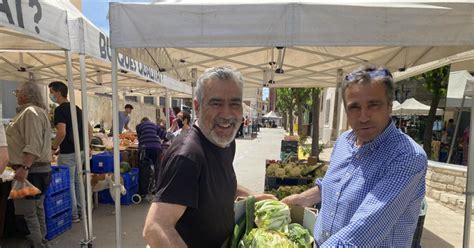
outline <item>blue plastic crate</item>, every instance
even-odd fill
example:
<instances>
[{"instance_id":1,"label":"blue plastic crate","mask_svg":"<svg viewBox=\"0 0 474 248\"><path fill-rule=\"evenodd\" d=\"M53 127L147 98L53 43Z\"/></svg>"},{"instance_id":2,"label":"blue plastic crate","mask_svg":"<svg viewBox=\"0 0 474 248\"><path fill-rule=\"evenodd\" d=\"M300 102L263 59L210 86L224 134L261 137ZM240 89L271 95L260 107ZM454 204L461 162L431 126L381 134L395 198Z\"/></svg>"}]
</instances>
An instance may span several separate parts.
<instances>
[{"instance_id":1,"label":"blue plastic crate","mask_svg":"<svg viewBox=\"0 0 474 248\"><path fill-rule=\"evenodd\" d=\"M55 193L50 195L46 195L45 198L44 202L45 216L48 217L52 217L58 213L66 210L71 207L71 196L70 191L71 190L67 189L66 190Z\"/></svg>"},{"instance_id":2,"label":"blue plastic crate","mask_svg":"<svg viewBox=\"0 0 474 248\"><path fill-rule=\"evenodd\" d=\"M138 193L138 185L136 185L128 189L126 187L127 193L126 191L126 195L121 195L121 205L129 205L133 204L132 199L133 195ZM108 204L114 204L114 202L111 196L109 189L105 190L103 190L98 193L99 201L99 203Z\"/></svg>"},{"instance_id":3,"label":"blue plastic crate","mask_svg":"<svg viewBox=\"0 0 474 248\"><path fill-rule=\"evenodd\" d=\"M92 156L91 161L91 172L97 174L110 173L114 172L114 168L113 153L111 152L104 152ZM122 161L122 157L120 154L120 161Z\"/></svg>"},{"instance_id":4,"label":"blue plastic crate","mask_svg":"<svg viewBox=\"0 0 474 248\"><path fill-rule=\"evenodd\" d=\"M124 186L126 189L131 188L136 185L138 185L139 169L137 168L132 168L130 172L122 173L121 174L121 178L122 176Z\"/></svg>"},{"instance_id":5,"label":"blue plastic crate","mask_svg":"<svg viewBox=\"0 0 474 248\"><path fill-rule=\"evenodd\" d=\"M47 231L46 238L47 240L51 240L68 230L72 227L72 213L70 208L53 216L49 218L46 218L46 223Z\"/></svg>"},{"instance_id":6,"label":"blue plastic crate","mask_svg":"<svg viewBox=\"0 0 474 248\"><path fill-rule=\"evenodd\" d=\"M51 169L51 182L46 191L46 195L50 195L70 188L69 169L68 167L64 166L52 166Z\"/></svg>"}]
</instances>

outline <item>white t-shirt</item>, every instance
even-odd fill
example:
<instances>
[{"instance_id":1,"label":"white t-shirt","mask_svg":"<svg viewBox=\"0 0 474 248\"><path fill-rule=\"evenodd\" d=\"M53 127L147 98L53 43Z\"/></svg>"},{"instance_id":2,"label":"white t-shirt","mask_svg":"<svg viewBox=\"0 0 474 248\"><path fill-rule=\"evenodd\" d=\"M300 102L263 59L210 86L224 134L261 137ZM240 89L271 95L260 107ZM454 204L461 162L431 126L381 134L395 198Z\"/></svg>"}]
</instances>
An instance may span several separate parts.
<instances>
[{"instance_id":1,"label":"white t-shirt","mask_svg":"<svg viewBox=\"0 0 474 248\"><path fill-rule=\"evenodd\" d=\"M4 127L2 123L0 123L0 146L7 146L7 142L6 138L5 131Z\"/></svg>"}]
</instances>

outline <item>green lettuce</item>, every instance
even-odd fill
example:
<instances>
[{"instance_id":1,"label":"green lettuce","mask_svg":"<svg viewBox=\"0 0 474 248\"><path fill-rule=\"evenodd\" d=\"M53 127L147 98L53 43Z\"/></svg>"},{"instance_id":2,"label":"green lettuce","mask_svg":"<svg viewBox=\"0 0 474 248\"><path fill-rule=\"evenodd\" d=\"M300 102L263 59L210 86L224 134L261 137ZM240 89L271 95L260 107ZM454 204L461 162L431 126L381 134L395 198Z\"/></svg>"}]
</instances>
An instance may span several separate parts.
<instances>
[{"instance_id":1,"label":"green lettuce","mask_svg":"<svg viewBox=\"0 0 474 248\"><path fill-rule=\"evenodd\" d=\"M293 223L288 226L288 236L290 240L296 244L298 248L312 248L311 244L312 244L314 240L312 236L310 235L309 231L299 224L297 223Z\"/></svg>"},{"instance_id":2,"label":"green lettuce","mask_svg":"<svg viewBox=\"0 0 474 248\"><path fill-rule=\"evenodd\" d=\"M255 222L258 227L267 230L271 230L280 231L285 233L288 229L288 225L291 221L290 212L288 205L276 200L263 200L255 203Z\"/></svg>"},{"instance_id":3,"label":"green lettuce","mask_svg":"<svg viewBox=\"0 0 474 248\"><path fill-rule=\"evenodd\" d=\"M240 247L251 248L296 248L298 247L283 234L275 231L267 230L259 228L254 228L248 235L244 237L243 241Z\"/></svg>"}]
</instances>

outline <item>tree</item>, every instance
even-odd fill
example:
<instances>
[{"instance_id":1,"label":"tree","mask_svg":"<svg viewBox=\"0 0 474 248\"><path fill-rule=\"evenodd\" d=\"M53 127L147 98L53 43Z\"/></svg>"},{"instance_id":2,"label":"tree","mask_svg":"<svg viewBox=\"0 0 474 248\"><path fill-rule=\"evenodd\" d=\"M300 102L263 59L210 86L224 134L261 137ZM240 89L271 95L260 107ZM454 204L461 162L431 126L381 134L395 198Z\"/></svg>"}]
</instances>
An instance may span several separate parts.
<instances>
[{"instance_id":1,"label":"tree","mask_svg":"<svg viewBox=\"0 0 474 248\"><path fill-rule=\"evenodd\" d=\"M415 78L424 80L424 85L432 94L432 100L430 106L430 110L427 118L425 122L425 126L423 138L423 147L429 159L431 155L432 129L436 114L436 110L440 101L440 99L446 95L447 87L449 79L450 67L449 65L424 73L421 75Z\"/></svg>"},{"instance_id":2,"label":"tree","mask_svg":"<svg viewBox=\"0 0 474 248\"><path fill-rule=\"evenodd\" d=\"M303 116L305 108L306 107L304 106L309 104L311 100L310 95L311 97L311 89L299 88L291 88L291 94L295 100L294 104L295 103L297 111L298 121L297 119L298 127L297 134L301 137L306 136L304 135L303 134Z\"/></svg>"},{"instance_id":3,"label":"tree","mask_svg":"<svg viewBox=\"0 0 474 248\"><path fill-rule=\"evenodd\" d=\"M312 90L311 88L312 109L312 131L313 129L312 136L311 156L314 156L319 162L319 152L320 154L319 147L319 115L320 101L320 97L321 89L317 88L313 88Z\"/></svg>"},{"instance_id":4,"label":"tree","mask_svg":"<svg viewBox=\"0 0 474 248\"><path fill-rule=\"evenodd\" d=\"M285 123L288 118L289 126L289 131L290 135L294 135L293 130L293 111L295 106L295 102L293 98L292 91L290 88L278 88L277 91L277 102L276 104L278 109L283 113L283 117L285 117ZM286 114L287 116L284 115Z\"/></svg>"}]
</instances>

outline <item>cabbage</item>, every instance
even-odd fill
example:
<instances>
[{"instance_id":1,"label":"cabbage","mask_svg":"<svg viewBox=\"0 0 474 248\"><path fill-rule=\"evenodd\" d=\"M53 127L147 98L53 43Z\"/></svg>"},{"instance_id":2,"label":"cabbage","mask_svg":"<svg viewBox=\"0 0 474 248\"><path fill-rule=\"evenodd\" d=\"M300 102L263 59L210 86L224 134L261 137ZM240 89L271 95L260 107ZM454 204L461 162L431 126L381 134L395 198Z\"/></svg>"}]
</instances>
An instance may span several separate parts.
<instances>
[{"instance_id":1,"label":"cabbage","mask_svg":"<svg viewBox=\"0 0 474 248\"><path fill-rule=\"evenodd\" d=\"M301 172L302 172L301 168L300 168L297 166L293 167L289 170L289 172L288 173L290 177L297 177L301 176Z\"/></svg>"},{"instance_id":2,"label":"cabbage","mask_svg":"<svg viewBox=\"0 0 474 248\"><path fill-rule=\"evenodd\" d=\"M289 228L288 235L289 239L296 244L298 248L312 248L311 244L312 244L314 240L312 236L310 235L309 231L299 224L295 223L293 223L289 225L288 230Z\"/></svg>"},{"instance_id":3,"label":"cabbage","mask_svg":"<svg viewBox=\"0 0 474 248\"><path fill-rule=\"evenodd\" d=\"M275 175L275 171L281 167L277 164L275 163L271 163L273 164L270 164L267 168L266 172L267 176L273 176Z\"/></svg>"},{"instance_id":4,"label":"cabbage","mask_svg":"<svg viewBox=\"0 0 474 248\"><path fill-rule=\"evenodd\" d=\"M255 222L258 228L262 228L266 230L273 230L287 232L288 224L291 222L290 211L289 207L285 204L279 201L275 200L263 200L255 203Z\"/></svg>"},{"instance_id":5,"label":"cabbage","mask_svg":"<svg viewBox=\"0 0 474 248\"><path fill-rule=\"evenodd\" d=\"M292 242L283 234L278 232L272 231L268 231L264 229L258 228L254 228L248 235L244 237L243 242L243 247L248 248L297 248L297 246Z\"/></svg>"},{"instance_id":6,"label":"cabbage","mask_svg":"<svg viewBox=\"0 0 474 248\"><path fill-rule=\"evenodd\" d=\"M285 171L285 169L281 168L279 168L275 170L275 176L277 177L284 178L286 174Z\"/></svg>"}]
</instances>

